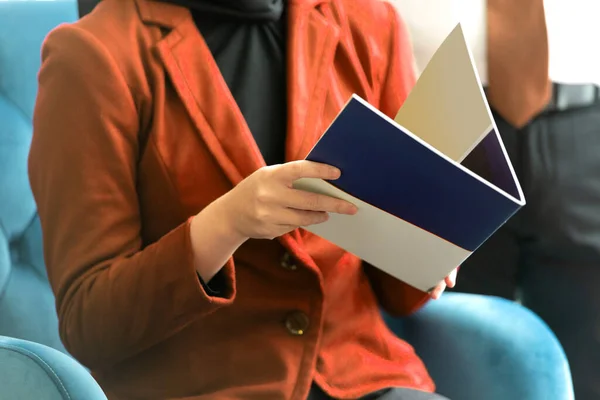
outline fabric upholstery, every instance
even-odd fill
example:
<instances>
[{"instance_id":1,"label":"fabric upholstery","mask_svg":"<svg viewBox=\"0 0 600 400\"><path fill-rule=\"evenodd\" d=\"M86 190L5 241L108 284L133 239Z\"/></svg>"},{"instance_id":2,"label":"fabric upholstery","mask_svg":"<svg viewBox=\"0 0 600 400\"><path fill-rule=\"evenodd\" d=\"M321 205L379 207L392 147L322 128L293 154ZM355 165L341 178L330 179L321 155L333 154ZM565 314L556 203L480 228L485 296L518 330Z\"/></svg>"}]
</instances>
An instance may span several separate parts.
<instances>
[{"instance_id":1,"label":"fabric upholstery","mask_svg":"<svg viewBox=\"0 0 600 400\"><path fill-rule=\"evenodd\" d=\"M43 261L41 232L35 204L28 181L27 160L32 134L32 117L37 89L37 74L40 64L40 48L45 37L52 28L65 21L74 21L77 17L77 5L75 0L34 1L0 0L0 250L0 334L39 342L64 351L58 336L57 321L53 296L49 286Z\"/></svg>"},{"instance_id":2,"label":"fabric upholstery","mask_svg":"<svg viewBox=\"0 0 600 400\"><path fill-rule=\"evenodd\" d=\"M555 336L541 319L525 308L515 303L494 297L448 293L438 302L431 302L417 314L404 320L387 318L390 328L411 343L423 359L437 385L439 393L455 400L505 400L509 399L528 400L550 399L555 400L574 400L573 389L568 362L563 350Z\"/></svg>"},{"instance_id":3,"label":"fabric upholstery","mask_svg":"<svg viewBox=\"0 0 600 400\"><path fill-rule=\"evenodd\" d=\"M11 338L0 337L0 398L16 400L106 400L106 397L98 385L85 369L70 357L55 350L39 344Z\"/></svg>"},{"instance_id":4,"label":"fabric upholstery","mask_svg":"<svg viewBox=\"0 0 600 400\"><path fill-rule=\"evenodd\" d=\"M2 0L0 4L0 93L12 101L26 116L27 120L31 120L37 89L37 74L40 64L40 50L43 40L49 31L61 23L75 21L78 17L77 4L76 0L25 1L19 0Z\"/></svg>"}]
</instances>

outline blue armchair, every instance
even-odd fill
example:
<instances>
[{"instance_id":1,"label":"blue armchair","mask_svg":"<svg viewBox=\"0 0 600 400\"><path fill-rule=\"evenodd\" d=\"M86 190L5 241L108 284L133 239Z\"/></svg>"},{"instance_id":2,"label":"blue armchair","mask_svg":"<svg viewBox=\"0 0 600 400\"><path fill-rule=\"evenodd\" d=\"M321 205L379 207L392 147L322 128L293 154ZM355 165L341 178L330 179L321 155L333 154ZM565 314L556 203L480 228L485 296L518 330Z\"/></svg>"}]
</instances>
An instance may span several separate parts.
<instances>
[{"instance_id":1,"label":"blue armchair","mask_svg":"<svg viewBox=\"0 0 600 400\"><path fill-rule=\"evenodd\" d=\"M36 76L40 61L40 46L46 34L59 23L78 19L76 0L0 0L0 336L0 363L0 397L15 399L80 399L91 400L106 399L92 377L69 356L51 348L66 353L59 339L54 301L43 263L40 225L27 177L27 156L32 133L31 119L37 89ZM447 294L439 301L431 303L416 315L405 319L387 318L390 328L413 344L428 366L442 393L454 400L508 400L573 400L570 374L565 356L554 336L536 316L514 303L478 296Z\"/></svg>"}]
</instances>

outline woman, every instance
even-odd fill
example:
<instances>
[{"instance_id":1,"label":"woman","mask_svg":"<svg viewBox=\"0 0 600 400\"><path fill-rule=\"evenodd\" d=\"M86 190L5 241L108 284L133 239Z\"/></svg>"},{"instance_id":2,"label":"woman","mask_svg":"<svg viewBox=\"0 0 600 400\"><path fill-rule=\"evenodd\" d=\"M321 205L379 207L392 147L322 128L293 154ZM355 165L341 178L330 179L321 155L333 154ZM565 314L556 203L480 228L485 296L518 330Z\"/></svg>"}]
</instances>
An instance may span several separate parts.
<instances>
[{"instance_id":1,"label":"woman","mask_svg":"<svg viewBox=\"0 0 600 400\"><path fill-rule=\"evenodd\" d=\"M412 58L403 24L389 4L372 0L313 0L195 1L105 0L89 16L74 24L60 26L45 41L30 161L31 182L42 220L47 268L56 295L62 339L71 353L91 369L110 399L305 399L340 398L433 399L433 383L412 349L387 330L379 314L380 304L393 314L404 315L417 309L430 297L378 271L328 242L298 228L326 220L328 213L355 214L353 204L291 189L292 181L304 177L335 179L341 172L332 167L301 161L352 93L358 93L390 116L398 110L413 83ZM442 283L432 296L437 297L445 287Z\"/></svg>"}]
</instances>

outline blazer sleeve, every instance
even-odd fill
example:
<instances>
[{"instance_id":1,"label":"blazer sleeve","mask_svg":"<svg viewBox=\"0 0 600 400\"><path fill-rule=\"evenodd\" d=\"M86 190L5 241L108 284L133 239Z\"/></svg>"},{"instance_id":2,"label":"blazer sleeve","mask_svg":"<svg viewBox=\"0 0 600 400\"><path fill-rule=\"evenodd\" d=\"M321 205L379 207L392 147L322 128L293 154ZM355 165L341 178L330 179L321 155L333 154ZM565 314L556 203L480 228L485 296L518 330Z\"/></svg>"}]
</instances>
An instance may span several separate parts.
<instances>
[{"instance_id":1,"label":"blazer sleeve","mask_svg":"<svg viewBox=\"0 0 600 400\"><path fill-rule=\"evenodd\" d=\"M390 117L394 118L416 81L415 65L409 33L404 23L393 5L386 2L389 12L389 28L384 31L392 34L384 41L389 48L387 68L382 74L380 93L380 102L379 107L381 111ZM430 295L418 290L403 282L364 262L365 270L380 304L389 313L395 316L404 316L416 311L430 299Z\"/></svg>"},{"instance_id":2,"label":"blazer sleeve","mask_svg":"<svg viewBox=\"0 0 600 400\"><path fill-rule=\"evenodd\" d=\"M53 31L43 45L38 95L34 115L34 132L29 159L30 181L42 224L45 258L50 281L56 297L61 337L67 349L81 362L92 369L111 366L170 337L188 325L232 303L236 294L233 261L229 261L220 274L221 282L219 296L213 296L204 289L195 271L191 246L189 221L182 224L153 244L142 249L140 212L136 190L139 125L136 99L113 57L96 37L76 25L64 25Z\"/></svg>"}]
</instances>

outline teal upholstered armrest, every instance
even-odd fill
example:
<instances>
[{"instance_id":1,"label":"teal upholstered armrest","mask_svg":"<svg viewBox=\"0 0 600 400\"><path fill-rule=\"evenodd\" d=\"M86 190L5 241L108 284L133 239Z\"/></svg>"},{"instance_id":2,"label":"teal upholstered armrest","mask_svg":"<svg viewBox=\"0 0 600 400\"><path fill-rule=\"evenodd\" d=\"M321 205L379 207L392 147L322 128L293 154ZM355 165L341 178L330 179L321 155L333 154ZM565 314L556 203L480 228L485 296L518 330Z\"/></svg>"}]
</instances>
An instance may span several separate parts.
<instances>
[{"instance_id":1,"label":"teal upholstered armrest","mask_svg":"<svg viewBox=\"0 0 600 400\"><path fill-rule=\"evenodd\" d=\"M0 337L0 398L7 399L64 400L103 400L107 399L100 387L84 367L68 356L58 351L42 345L13 338Z\"/></svg>"},{"instance_id":2,"label":"teal upholstered armrest","mask_svg":"<svg viewBox=\"0 0 600 400\"><path fill-rule=\"evenodd\" d=\"M418 354L422 357L437 385L440 393L454 400L546 400L573 400L574 396L569 366L563 350L555 336L541 319L530 311L516 303L494 297L448 293L439 300L431 302L415 315L402 319L386 318L391 329L414 346Z\"/></svg>"}]
</instances>

